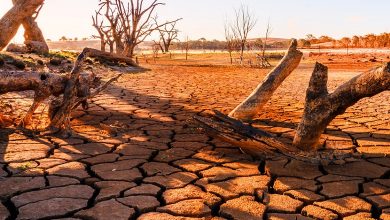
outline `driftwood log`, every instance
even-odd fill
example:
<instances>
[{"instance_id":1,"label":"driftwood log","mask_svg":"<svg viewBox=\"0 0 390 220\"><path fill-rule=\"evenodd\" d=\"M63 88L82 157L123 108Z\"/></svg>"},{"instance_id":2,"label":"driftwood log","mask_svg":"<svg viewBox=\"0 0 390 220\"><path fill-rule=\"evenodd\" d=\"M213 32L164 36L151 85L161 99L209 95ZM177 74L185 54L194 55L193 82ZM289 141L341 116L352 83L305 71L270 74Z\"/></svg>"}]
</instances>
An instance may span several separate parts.
<instances>
[{"instance_id":1,"label":"driftwood log","mask_svg":"<svg viewBox=\"0 0 390 220\"><path fill-rule=\"evenodd\" d=\"M263 158L269 156L284 156L301 161L318 164L326 165L339 162L342 159L349 157L360 157L360 155L356 155L351 153L347 153L334 151L324 151L320 152L308 151L304 151L290 144L285 143L274 135L263 130L257 129L238 120L232 118L217 111L214 111L214 113L206 116L201 116L197 115L193 117L201 126L202 130L210 136L231 144L234 146L240 147L244 152L249 154L258 158Z\"/></svg>"},{"instance_id":2,"label":"driftwood log","mask_svg":"<svg viewBox=\"0 0 390 220\"><path fill-rule=\"evenodd\" d=\"M95 57L112 61L117 61L131 63L135 71L142 71L146 69L141 68L128 58L124 60L120 59L116 56L107 56L107 54L97 50L89 48L85 48L78 57L71 72L66 75L60 75L49 73L27 72L0 72L0 94L4 94L10 92L25 91L30 90L34 91L34 101L32 105L23 120L22 125L28 124L34 112L42 101L51 96L59 97L50 104L49 111L49 117L51 121L48 129L50 133L61 131L66 131L68 134L70 130L70 115L73 109L81 104L87 108L86 100L95 96L108 87L108 85L118 79L123 74L120 74L102 85L100 85L100 78L92 74L87 74L81 73L83 63L87 57Z\"/></svg>"},{"instance_id":3,"label":"driftwood log","mask_svg":"<svg viewBox=\"0 0 390 220\"><path fill-rule=\"evenodd\" d=\"M43 4L44 0L21 0L11 8L0 20L0 29L2 32L0 35L0 51L4 49L16 34L19 27L23 22L27 18L32 17L38 8Z\"/></svg>"},{"instance_id":4,"label":"driftwood log","mask_svg":"<svg viewBox=\"0 0 390 220\"><path fill-rule=\"evenodd\" d=\"M250 95L229 114L229 116L235 118L243 120L248 120L252 119L257 116L263 107L269 100L272 96L275 91L299 64L302 57L303 53L297 50L297 41L293 39L289 48L283 59L280 62L264 79Z\"/></svg>"},{"instance_id":5,"label":"driftwood log","mask_svg":"<svg viewBox=\"0 0 390 220\"><path fill-rule=\"evenodd\" d=\"M0 71L0 94L4 94L9 92L30 91L28 90L34 91L34 100L32 105L23 119L22 125L26 125L29 124L33 114L35 111L43 101L51 96L58 97L64 93L65 89L68 79L68 75L61 75L50 73L26 72L14 72ZM82 74L79 80L83 82L78 89L78 97L85 97L89 95L90 89L98 87L100 83L100 79L93 74Z\"/></svg>"}]
</instances>

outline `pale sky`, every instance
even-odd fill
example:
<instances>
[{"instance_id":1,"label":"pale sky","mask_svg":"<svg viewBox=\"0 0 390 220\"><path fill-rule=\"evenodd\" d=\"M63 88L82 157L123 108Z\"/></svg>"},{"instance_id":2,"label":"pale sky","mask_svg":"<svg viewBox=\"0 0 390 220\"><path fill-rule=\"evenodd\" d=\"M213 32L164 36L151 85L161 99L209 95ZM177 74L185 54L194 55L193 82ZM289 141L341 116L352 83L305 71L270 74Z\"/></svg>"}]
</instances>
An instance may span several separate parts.
<instances>
[{"instance_id":1,"label":"pale sky","mask_svg":"<svg viewBox=\"0 0 390 220\"><path fill-rule=\"evenodd\" d=\"M283 0L168 0L160 0L167 4L158 9L159 18L166 20L182 17L183 19L178 26L181 31L180 38L187 36L191 39L198 39L204 37L211 40L224 38L224 24L226 20L240 4L248 5L258 20L256 27L251 33L251 37L259 37L264 35L266 23L269 18L273 30L270 37L295 38L303 38L307 34L314 34L315 36L326 35L337 38L345 36L362 35L369 33L375 33L390 32L390 12L390 1L385 0ZM57 41L61 36L82 38L89 37L95 33L91 23L91 17L97 7L98 0L47 0L38 19L38 23L44 33L45 37ZM12 6L11 0L0 0L0 17ZM14 41L21 42L21 32Z\"/></svg>"}]
</instances>

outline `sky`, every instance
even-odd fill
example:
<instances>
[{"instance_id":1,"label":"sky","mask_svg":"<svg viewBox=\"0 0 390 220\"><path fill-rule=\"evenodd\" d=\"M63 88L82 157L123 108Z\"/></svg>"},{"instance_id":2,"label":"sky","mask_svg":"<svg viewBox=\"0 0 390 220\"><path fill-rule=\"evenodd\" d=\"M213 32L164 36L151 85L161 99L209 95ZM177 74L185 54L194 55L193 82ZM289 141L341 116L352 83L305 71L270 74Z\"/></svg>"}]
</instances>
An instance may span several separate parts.
<instances>
[{"instance_id":1,"label":"sky","mask_svg":"<svg viewBox=\"0 0 390 220\"><path fill-rule=\"evenodd\" d=\"M203 37L210 40L217 39L221 41L224 37L224 24L234 13L234 9L243 4L248 6L257 20L256 26L251 33L249 37L259 37L264 36L268 19L272 27L271 37L290 38L304 38L308 33L317 36L326 35L336 38L340 38L345 36L362 35L370 33L378 34L384 32L390 32L390 14L388 10L390 6L390 1L386 0L293 0L184 0L159 0L167 4L157 9L158 17L162 20L169 20L179 18L183 18L178 25L180 32L179 38L183 39L187 36L191 39L195 40ZM37 20L46 38L56 40L63 36L74 38L91 37L96 32L91 25L91 17L97 8L98 0L47 0ZM12 0L0 0L0 17L12 7ZM23 42L21 30L12 42Z\"/></svg>"}]
</instances>

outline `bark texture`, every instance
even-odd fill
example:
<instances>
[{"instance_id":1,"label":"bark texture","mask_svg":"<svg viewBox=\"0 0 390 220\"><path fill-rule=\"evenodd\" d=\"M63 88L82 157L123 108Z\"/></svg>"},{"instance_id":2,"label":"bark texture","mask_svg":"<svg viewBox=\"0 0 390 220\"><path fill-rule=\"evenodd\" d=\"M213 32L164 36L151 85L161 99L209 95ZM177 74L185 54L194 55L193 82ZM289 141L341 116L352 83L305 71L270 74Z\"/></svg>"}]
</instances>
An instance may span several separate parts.
<instances>
[{"instance_id":1,"label":"bark texture","mask_svg":"<svg viewBox=\"0 0 390 220\"><path fill-rule=\"evenodd\" d=\"M249 97L236 107L229 115L231 117L243 120L250 120L257 116L263 107L269 100L275 91L299 64L301 59L303 55L297 48L297 41L293 39L289 48L285 56L280 62L265 78L249 96Z\"/></svg>"},{"instance_id":2,"label":"bark texture","mask_svg":"<svg viewBox=\"0 0 390 220\"><path fill-rule=\"evenodd\" d=\"M321 135L324 131L329 123L338 115L343 114L347 108L353 105L361 99L367 97L371 97L377 94L390 89L390 63L385 64L383 66L361 74L355 77L337 88L334 92L329 94L327 89L328 71L327 67L319 63L316 63L307 91L304 113L296 133L293 144L303 150L312 150L316 149Z\"/></svg>"},{"instance_id":3,"label":"bark texture","mask_svg":"<svg viewBox=\"0 0 390 220\"><path fill-rule=\"evenodd\" d=\"M348 153L333 151L312 152L304 151L290 144L285 143L279 140L279 138L267 132L254 128L249 125L245 124L238 120L229 117L217 111L214 112L213 118L200 116L194 116L194 119L199 122L202 128L209 136L220 139L233 145L241 148L245 152L257 158L263 158L267 156L276 156L281 155L301 161L317 164L327 165L344 158L352 157L359 158L359 155L355 155Z\"/></svg>"},{"instance_id":4,"label":"bark texture","mask_svg":"<svg viewBox=\"0 0 390 220\"><path fill-rule=\"evenodd\" d=\"M44 54L49 52L49 48L43 35L43 34L36 21L35 21L39 13L40 9L40 7L33 18L33 16L29 17L26 17L22 22L25 31L24 34L25 44L29 52ZM23 3L24 0L13 0L13 4L15 5Z\"/></svg>"},{"instance_id":5,"label":"bark texture","mask_svg":"<svg viewBox=\"0 0 390 220\"><path fill-rule=\"evenodd\" d=\"M0 20L0 32L1 30L0 39L0 51L3 50L16 34L19 27L23 22L27 18L31 17L36 12L37 8L43 4L44 0L22 0L8 11Z\"/></svg>"}]
</instances>

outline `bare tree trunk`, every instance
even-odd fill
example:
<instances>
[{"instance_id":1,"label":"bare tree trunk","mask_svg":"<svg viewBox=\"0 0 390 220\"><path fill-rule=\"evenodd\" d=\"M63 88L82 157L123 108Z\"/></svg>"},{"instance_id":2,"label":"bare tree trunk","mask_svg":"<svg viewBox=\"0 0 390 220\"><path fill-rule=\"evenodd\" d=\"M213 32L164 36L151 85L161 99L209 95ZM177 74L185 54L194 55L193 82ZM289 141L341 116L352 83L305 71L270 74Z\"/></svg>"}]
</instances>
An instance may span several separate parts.
<instances>
[{"instance_id":1,"label":"bare tree trunk","mask_svg":"<svg viewBox=\"0 0 390 220\"><path fill-rule=\"evenodd\" d=\"M35 20L39 13L40 9L39 9L37 13L34 17L27 17L23 20L22 24L25 30L24 36L25 42L26 45L30 53L31 52L43 54L44 54L49 52L49 48L43 35L43 34ZM19 4L23 2L23 0L12 0L13 4L15 5Z\"/></svg>"},{"instance_id":2,"label":"bare tree trunk","mask_svg":"<svg viewBox=\"0 0 390 220\"><path fill-rule=\"evenodd\" d=\"M109 45L110 49L110 53L114 53L114 42L111 42Z\"/></svg>"},{"instance_id":3,"label":"bare tree trunk","mask_svg":"<svg viewBox=\"0 0 390 220\"><path fill-rule=\"evenodd\" d=\"M35 12L37 8L43 4L44 0L22 0L15 5L0 19L0 28L1 32L0 37L0 51L3 50L16 34L19 27L25 19L32 16Z\"/></svg>"},{"instance_id":4,"label":"bare tree trunk","mask_svg":"<svg viewBox=\"0 0 390 220\"><path fill-rule=\"evenodd\" d=\"M236 107L228 116L239 119L248 120L252 119L259 113L262 108L269 100L275 91L299 64L301 59L303 55L297 48L297 41L293 39L287 53L277 66L271 71L252 93L249 97Z\"/></svg>"},{"instance_id":5,"label":"bare tree trunk","mask_svg":"<svg viewBox=\"0 0 390 220\"><path fill-rule=\"evenodd\" d=\"M343 114L347 108L353 105L361 99L367 97L371 97L379 93L390 89L390 62L383 66L357 76L337 88L333 93L329 94L327 89L328 71L327 67L317 62L307 90L306 100L304 114L298 127L294 140L294 145L304 150L312 150L316 149L318 143L321 135L324 131L329 123L338 115Z\"/></svg>"},{"instance_id":6,"label":"bare tree trunk","mask_svg":"<svg viewBox=\"0 0 390 220\"><path fill-rule=\"evenodd\" d=\"M106 51L106 42L104 38L105 37L101 38L101 51L104 52Z\"/></svg>"},{"instance_id":7,"label":"bare tree trunk","mask_svg":"<svg viewBox=\"0 0 390 220\"><path fill-rule=\"evenodd\" d=\"M116 53L119 55L123 53L124 49L124 45L122 41L120 40L122 39L115 39L116 49Z\"/></svg>"}]
</instances>

